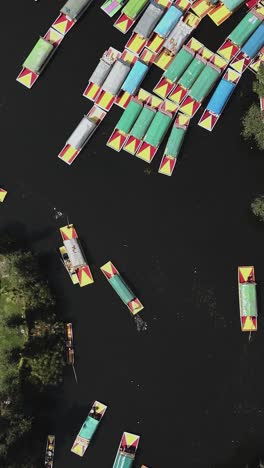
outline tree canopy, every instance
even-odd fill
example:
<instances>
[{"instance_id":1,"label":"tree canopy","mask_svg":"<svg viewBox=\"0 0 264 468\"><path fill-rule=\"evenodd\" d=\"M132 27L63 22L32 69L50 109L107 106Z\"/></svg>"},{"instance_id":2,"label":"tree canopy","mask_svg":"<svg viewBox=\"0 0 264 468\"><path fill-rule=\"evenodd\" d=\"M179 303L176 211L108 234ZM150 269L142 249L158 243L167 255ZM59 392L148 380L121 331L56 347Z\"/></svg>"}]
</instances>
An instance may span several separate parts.
<instances>
[{"instance_id":1,"label":"tree canopy","mask_svg":"<svg viewBox=\"0 0 264 468\"><path fill-rule=\"evenodd\" d=\"M246 140L253 139L260 150L264 150L264 117L261 111L260 107L259 102L251 105L247 112L242 119L242 125L243 127L242 134ZM256 79L253 84L253 91L257 94L259 98L264 97L264 64L261 64L257 74Z\"/></svg>"},{"instance_id":2,"label":"tree canopy","mask_svg":"<svg viewBox=\"0 0 264 468\"><path fill-rule=\"evenodd\" d=\"M0 343L0 466L5 466L5 461L10 454L11 448L22 438L30 433L34 419L34 410L26 411L26 402L29 391L38 392L58 385L62 380L64 363L64 328L62 323L57 320L54 298L47 283L41 276L39 267L36 257L32 252L17 250L10 252L0 248L0 334L1 338ZM29 460L28 467L35 466Z\"/></svg>"}]
</instances>

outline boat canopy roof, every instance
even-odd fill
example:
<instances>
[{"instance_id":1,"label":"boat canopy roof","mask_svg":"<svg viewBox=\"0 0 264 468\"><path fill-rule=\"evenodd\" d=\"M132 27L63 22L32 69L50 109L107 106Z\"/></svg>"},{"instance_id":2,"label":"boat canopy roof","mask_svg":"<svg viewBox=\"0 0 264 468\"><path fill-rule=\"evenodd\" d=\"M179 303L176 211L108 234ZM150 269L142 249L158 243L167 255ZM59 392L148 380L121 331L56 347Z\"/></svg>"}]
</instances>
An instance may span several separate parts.
<instances>
[{"instance_id":1,"label":"boat canopy roof","mask_svg":"<svg viewBox=\"0 0 264 468\"><path fill-rule=\"evenodd\" d=\"M148 0L129 0L122 10L122 12L130 18L133 19L135 19L139 13L145 6L148 2Z\"/></svg>"},{"instance_id":2,"label":"boat canopy roof","mask_svg":"<svg viewBox=\"0 0 264 468\"><path fill-rule=\"evenodd\" d=\"M183 14L183 12L175 6L173 5L169 7L169 8L165 14L161 19L154 30L154 32L162 37L166 37L172 30L176 25L180 19Z\"/></svg>"},{"instance_id":3,"label":"boat canopy roof","mask_svg":"<svg viewBox=\"0 0 264 468\"><path fill-rule=\"evenodd\" d=\"M137 60L133 67L130 71L127 77L122 85L122 90L127 92L132 95L133 95L138 88L140 84L143 80L148 71L148 66L143 62L139 60Z\"/></svg>"},{"instance_id":4,"label":"boat canopy roof","mask_svg":"<svg viewBox=\"0 0 264 468\"><path fill-rule=\"evenodd\" d=\"M264 25L262 22L246 43L242 48L242 52L244 52L248 57L253 58L260 50L263 47L264 43Z\"/></svg>"},{"instance_id":5,"label":"boat canopy roof","mask_svg":"<svg viewBox=\"0 0 264 468\"><path fill-rule=\"evenodd\" d=\"M87 440L91 440L92 437L100 421L99 421L95 419L90 416L89 415L81 428L80 433L79 431L79 436Z\"/></svg>"},{"instance_id":6,"label":"boat canopy roof","mask_svg":"<svg viewBox=\"0 0 264 468\"><path fill-rule=\"evenodd\" d=\"M77 150L81 149L91 135L94 130L96 126L96 123L90 119L89 118L88 116L84 116L69 138L67 141L67 143Z\"/></svg>"},{"instance_id":7,"label":"boat canopy roof","mask_svg":"<svg viewBox=\"0 0 264 468\"><path fill-rule=\"evenodd\" d=\"M213 113L217 115L220 115L225 105L229 99L236 85L233 82L222 79L215 90L207 106L207 109L211 111Z\"/></svg>"},{"instance_id":8,"label":"boat canopy roof","mask_svg":"<svg viewBox=\"0 0 264 468\"><path fill-rule=\"evenodd\" d=\"M176 127L177 126L173 126L172 130L169 137L165 151L165 154L172 157L177 158L178 155L183 142L186 131L185 129Z\"/></svg>"},{"instance_id":9,"label":"boat canopy roof","mask_svg":"<svg viewBox=\"0 0 264 468\"><path fill-rule=\"evenodd\" d=\"M239 283L240 308L240 315L243 316L247 316L256 317L257 315L257 304L256 287L256 283Z\"/></svg>"},{"instance_id":10,"label":"boat canopy roof","mask_svg":"<svg viewBox=\"0 0 264 468\"><path fill-rule=\"evenodd\" d=\"M261 21L259 18L250 11L244 17L240 22L234 29L228 37L233 43L241 47L253 33L257 28L260 25Z\"/></svg>"},{"instance_id":11,"label":"boat canopy roof","mask_svg":"<svg viewBox=\"0 0 264 468\"><path fill-rule=\"evenodd\" d=\"M52 52L54 48L54 47L51 43L44 39L41 36L30 53L26 59L23 64L23 67L28 69L36 73L39 73L49 56Z\"/></svg>"},{"instance_id":12,"label":"boat canopy roof","mask_svg":"<svg viewBox=\"0 0 264 468\"><path fill-rule=\"evenodd\" d=\"M167 38L164 44L164 48L168 49L171 52L175 55L180 49L187 38L191 33L192 29L193 31L193 26L186 24L180 17L180 20L171 32Z\"/></svg>"},{"instance_id":13,"label":"boat canopy roof","mask_svg":"<svg viewBox=\"0 0 264 468\"><path fill-rule=\"evenodd\" d=\"M245 0L223 0L224 5L232 12L236 9L241 5L243 4Z\"/></svg>"},{"instance_id":14,"label":"boat canopy roof","mask_svg":"<svg viewBox=\"0 0 264 468\"><path fill-rule=\"evenodd\" d=\"M144 137L144 141L153 146L157 148L163 139L170 125L172 120L172 116L164 113L160 111L158 111L155 115Z\"/></svg>"},{"instance_id":15,"label":"boat canopy roof","mask_svg":"<svg viewBox=\"0 0 264 468\"><path fill-rule=\"evenodd\" d=\"M157 23L163 14L165 9L161 6L155 3L150 3L146 10L134 29L134 32L145 38L148 38L152 32Z\"/></svg>"},{"instance_id":16,"label":"boat canopy roof","mask_svg":"<svg viewBox=\"0 0 264 468\"><path fill-rule=\"evenodd\" d=\"M126 62L125 62L121 59L117 59L112 68L105 81L102 86L102 89L107 92L113 95L114 97L119 92L121 87L130 71L130 65Z\"/></svg>"},{"instance_id":17,"label":"boat canopy roof","mask_svg":"<svg viewBox=\"0 0 264 468\"><path fill-rule=\"evenodd\" d=\"M132 127L140 113L142 109L142 103L136 100L132 99L129 103L118 122L116 126L117 129L127 134L129 133Z\"/></svg>"},{"instance_id":18,"label":"boat canopy roof","mask_svg":"<svg viewBox=\"0 0 264 468\"><path fill-rule=\"evenodd\" d=\"M86 264L86 262L83 255L81 250L77 239L73 238L68 240L64 240L64 245L67 251L68 256L71 263L74 268L80 267Z\"/></svg>"},{"instance_id":19,"label":"boat canopy roof","mask_svg":"<svg viewBox=\"0 0 264 468\"><path fill-rule=\"evenodd\" d=\"M135 297L135 296L129 288L123 279L119 274L112 276L109 280L109 282L119 296L125 304L127 304L132 301Z\"/></svg>"},{"instance_id":20,"label":"boat canopy roof","mask_svg":"<svg viewBox=\"0 0 264 468\"><path fill-rule=\"evenodd\" d=\"M194 53L193 51L183 47L175 57L164 74L165 78L169 79L170 81L174 82L178 81L178 80L190 64L194 58Z\"/></svg>"},{"instance_id":21,"label":"boat canopy roof","mask_svg":"<svg viewBox=\"0 0 264 468\"><path fill-rule=\"evenodd\" d=\"M131 131L131 135L138 139L142 139L143 138L153 119L156 113L156 110L148 106L144 106L144 107L140 113Z\"/></svg>"},{"instance_id":22,"label":"boat canopy roof","mask_svg":"<svg viewBox=\"0 0 264 468\"><path fill-rule=\"evenodd\" d=\"M219 77L219 71L212 66L208 64L202 71L201 73L193 85L191 90L190 91L189 95L198 102L201 102L208 94Z\"/></svg>"},{"instance_id":23,"label":"boat canopy roof","mask_svg":"<svg viewBox=\"0 0 264 468\"><path fill-rule=\"evenodd\" d=\"M79 17L86 8L91 4L93 0L68 0L65 4L60 10L63 14L67 15L70 19L75 20Z\"/></svg>"},{"instance_id":24,"label":"boat canopy roof","mask_svg":"<svg viewBox=\"0 0 264 468\"><path fill-rule=\"evenodd\" d=\"M196 56L191 62L190 64L185 71L179 81L179 84L185 88L185 89L189 89L201 73L204 68L205 68L206 64L206 63L200 56Z\"/></svg>"},{"instance_id":25,"label":"boat canopy roof","mask_svg":"<svg viewBox=\"0 0 264 468\"><path fill-rule=\"evenodd\" d=\"M99 86L101 86L105 80L109 73L112 67L112 64L104 60L104 58L101 58L97 66L91 76L90 75L89 81L98 85Z\"/></svg>"}]
</instances>

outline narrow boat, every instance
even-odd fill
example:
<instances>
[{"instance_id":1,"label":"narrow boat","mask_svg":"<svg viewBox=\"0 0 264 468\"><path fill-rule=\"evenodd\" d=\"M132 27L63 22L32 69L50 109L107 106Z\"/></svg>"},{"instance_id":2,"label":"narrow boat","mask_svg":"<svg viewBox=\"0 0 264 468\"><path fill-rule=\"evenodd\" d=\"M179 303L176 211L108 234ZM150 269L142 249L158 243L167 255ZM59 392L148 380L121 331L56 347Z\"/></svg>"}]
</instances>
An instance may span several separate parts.
<instances>
[{"instance_id":1,"label":"narrow boat","mask_svg":"<svg viewBox=\"0 0 264 468\"><path fill-rule=\"evenodd\" d=\"M238 269L238 278L239 300L240 313L241 329L244 332L250 332L257 331L257 302L256 287L254 266L239 266Z\"/></svg>"},{"instance_id":2,"label":"narrow boat","mask_svg":"<svg viewBox=\"0 0 264 468\"><path fill-rule=\"evenodd\" d=\"M47 440L46 450L45 455L45 467L48 468L53 468L54 459L55 443L55 435L48 435Z\"/></svg>"}]
</instances>

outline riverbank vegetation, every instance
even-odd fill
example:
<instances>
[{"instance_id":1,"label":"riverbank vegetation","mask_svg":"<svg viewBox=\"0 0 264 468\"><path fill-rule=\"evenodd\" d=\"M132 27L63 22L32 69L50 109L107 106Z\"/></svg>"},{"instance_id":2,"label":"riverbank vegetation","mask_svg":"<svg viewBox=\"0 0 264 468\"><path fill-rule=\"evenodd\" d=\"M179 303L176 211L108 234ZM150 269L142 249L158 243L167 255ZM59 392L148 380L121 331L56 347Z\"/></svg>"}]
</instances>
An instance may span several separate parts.
<instances>
[{"instance_id":1,"label":"riverbank vegetation","mask_svg":"<svg viewBox=\"0 0 264 468\"><path fill-rule=\"evenodd\" d=\"M261 112L259 101L252 104L244 116L242 120L242 124L243 128L242 133L243 137L247 140L254 140L257 146L260 150L264 150L264 117L263 112ZM264 64L261 64L257 74L256 79L253 83L253 90L257 95L260 98L264 97Z\"/></svg>"},{"instance_id":2,"label":"riverbank vegetation","mask_svg":"<svg viewBox=\"0 0 264 468\"><path fill-rule=\"evenodd\" d=\"M251 204L251 209L253 213L259 221L264 221L264 196L262 195L260 195L253 200Z\"/></svg>"},{"instance_id":3,"label":"riverbank vegetation","mask_svg":"<svg viewBox=\"0 0 264 468\"><path fill-rule=\"evenodd\" d=\"M37 259L32 252L15 249L8 249L6 243L0 251L0 363L0 466L12 468L17 465L11 463L13 449L24 437L30 439L30 432L33 427L35 418L34 405L36 401L36 395L44 395L47 391L61 383L65 361L64 356L63 324L57 320L55 310L55 302L47 283L42 279ZM34 460L25 465L22 459L19 466L27 467L36 466Z\"/></svg>"}]
</instances>

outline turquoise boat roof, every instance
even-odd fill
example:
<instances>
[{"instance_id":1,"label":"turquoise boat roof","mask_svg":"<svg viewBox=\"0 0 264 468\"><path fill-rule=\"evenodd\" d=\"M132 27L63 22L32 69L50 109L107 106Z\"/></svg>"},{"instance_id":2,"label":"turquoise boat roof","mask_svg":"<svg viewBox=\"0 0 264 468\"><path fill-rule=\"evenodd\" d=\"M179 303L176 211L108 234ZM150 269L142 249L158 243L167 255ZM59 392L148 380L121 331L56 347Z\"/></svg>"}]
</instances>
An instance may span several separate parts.
<instances>
[{"instance_id":1,"label":"turquoise boat roof","mask_svg":"<svg viewBox=\"0 0 264 468\"><path fill-rule=\"evenodd\" d=\"M79 433L79 436L85 439L90 440L94 434L99 423L99 421L95 419L90 416L88 416L83 425Z\"/></svg>"}]
</instances>

